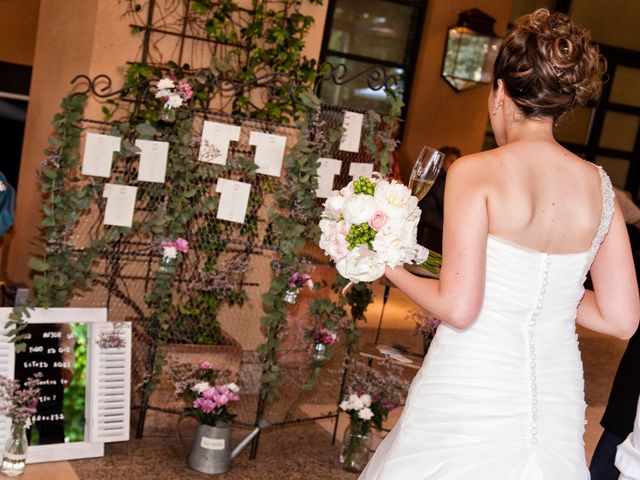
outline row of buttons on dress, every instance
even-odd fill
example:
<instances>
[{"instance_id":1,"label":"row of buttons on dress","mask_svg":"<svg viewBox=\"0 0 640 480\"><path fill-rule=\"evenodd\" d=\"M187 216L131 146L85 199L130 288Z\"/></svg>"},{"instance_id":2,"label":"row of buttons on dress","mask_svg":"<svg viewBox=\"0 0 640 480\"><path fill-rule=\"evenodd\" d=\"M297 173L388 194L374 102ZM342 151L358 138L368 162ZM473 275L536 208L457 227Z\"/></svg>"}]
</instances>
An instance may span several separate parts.
<instances>
[{"instance_id":1,"label":"row of buttons on dress","mask_svg":"<svg viewBox=\"0 0 640 480\"><path fill-rule=\"evenodd\" d=\"M551 261L550 255L546 254L543 266L541 284L538 296L536 307L529 321L528 329L528 333L530 352L530 369L531 391L531 443L537 443L537 386L536 363L536 353L534 332L537 320L543 305L543 301L545 297L548 280L548 274Z\"/></svg>"}]
</instances>

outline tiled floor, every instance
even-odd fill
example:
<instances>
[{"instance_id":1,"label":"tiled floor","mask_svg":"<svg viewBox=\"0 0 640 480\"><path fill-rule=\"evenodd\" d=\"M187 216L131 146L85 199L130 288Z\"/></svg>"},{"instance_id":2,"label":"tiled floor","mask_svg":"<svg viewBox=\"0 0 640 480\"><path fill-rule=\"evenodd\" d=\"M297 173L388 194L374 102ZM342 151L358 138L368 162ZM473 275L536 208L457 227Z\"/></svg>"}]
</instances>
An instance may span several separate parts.
<instances>
[{"instance_id":1,"label":"tiled floor","mask_svg":"<svg viewBox=\"0 0 640 480\"><path fill-rule=\"evenodd\" d=\"M245 451L233 463L233 470L218 479L354 479L355 475L342 471L337 461L338 446L331 446L332 421L323 421L318 424L269 430L263 434L258 460L254 462L248 460ZM86 480L154 479L152 480L202 478L203 476L189 470L184 463L186 452L176 439L145 439L107 447L107 454L104 458L66 463L32 466L28 466L26 480L74 480L78 478ZM587 456L589 459L602 430L598 423L607 400L610 387L619 359L624 349L624 342L582 330L579 334L585 369L587 408L587 423L585 439ZM397 290L391 289L383 320L379 343L400 344L414 351L419 351L420 340L411 336L413 325L406 318L407 311L415 307ZM368 323L362 326L363 339L373 341L381 310L382 287L375 287L376 299L367 312ZM301 409L308 415L315 415L331 409L331 405L301 405ZM392 426L400 414L400 409L390 416L387 426ZM343 430L346 424L343 418L339 430ZM70 465L78 476L71 474Z\"/></svg>"}]
</instances>

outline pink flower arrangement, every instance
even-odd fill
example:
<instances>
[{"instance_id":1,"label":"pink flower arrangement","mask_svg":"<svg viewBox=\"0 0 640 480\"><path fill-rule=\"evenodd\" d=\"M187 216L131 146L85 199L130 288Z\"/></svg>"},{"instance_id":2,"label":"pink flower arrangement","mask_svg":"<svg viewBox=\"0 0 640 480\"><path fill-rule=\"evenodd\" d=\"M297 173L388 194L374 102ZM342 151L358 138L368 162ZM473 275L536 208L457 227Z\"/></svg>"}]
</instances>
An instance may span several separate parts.
<instances>
[{"instance_id":1,"label":"pink flower arrangement","mask_svg":"<svg viewBox=\"0 0 640 480\"><path fill-rule=\"evenodd\" d=\"M219 381L222 372L215 370L210 362L204 360L195 368L187 364L175 364L171 366L171 372L176 390L176 395L184 397L188 402L188 412L203 424L213 426L221 422L229 422L235 417L228 410L232 402L240 401L239 388L234 382L226 383Z\"/></svg>"},{"instance_id":2,"label":"pink flower arrangement","mask_svg":"<svg viewBox=\"0 0 640 480\"><path fill-rule=\"evenodd\" d=\"M163 78L158 81L156 85L157 90L155 96L157 98L162 98L165 103L163 108L167 109L178 108L180 107L193 96L193 90L190 84L183 82L178 83L177 86L174 78Z\"/></svg>"},{"instance_id":3,"label":"pink flower arrangement","mask_svg":"<svg viewBox=\"0 0 640 480\"><path fill-rule=\"evenodd\" d=\"M304 273L294 272L289 278L289 288L300 288L305 286L311 289L315 286L309 274Z\"/></svg>"},{"instance_id":4,"label":"pink flower arrangement","mask_svg":"<svg viewBox=\"0 0 640 480\"><path fill-rule=\"evenodd\" d=\"M332 345L337 341L337 336L334 332L327 328L322 328L313 334L313 339L315 343L320 343L324 345Z\"/></svg>"},{"instance_id":5,"label":"pink flower arrangement","mask_svg":"<svg viewBox=\"0 0 640 480\"><path fill-rule=\"evenodd\" d=\"M187 240L179 236L175 241L168 241L162 242L161 246L163 247L163 262L167 263L177 258L177 253L187 253L189 249L189 244Z\"/></svg>"}]
</instances>

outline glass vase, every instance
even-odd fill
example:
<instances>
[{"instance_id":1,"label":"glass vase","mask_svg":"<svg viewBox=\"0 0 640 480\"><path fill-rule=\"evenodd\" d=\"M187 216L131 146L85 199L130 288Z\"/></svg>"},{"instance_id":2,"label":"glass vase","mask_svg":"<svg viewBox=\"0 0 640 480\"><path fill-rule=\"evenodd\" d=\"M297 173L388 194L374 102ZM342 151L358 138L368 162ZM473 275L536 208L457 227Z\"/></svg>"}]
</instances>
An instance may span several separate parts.
<instances>
[{"instance_id":1,"label":"glass vase","mask_svg":"<svg viewBox=\"0 0 640 480\"><path fill-rule=\"evenodd\" d=\"M167 107L163 108L160 114L160 119L165 122L170 123L175 122L176 118L176 113L175 109L171 108L165 108Z\"/></svg>"},{"instance_id":2,"label":"glass vase","mask_svg":"<svg viewBox=\"0 0 640 480\"><path fill-rule=\"evenodd\" d=\"M22 475L25 471L28 444L25 424L14 422L11 427L10 436L4 447L2 462L0 466L0 471L3 475L12 477Z\"/></svg>"},{"instance_id":3,"label":"glass vase","mask_svg":"<svg viewBox=\"0 0 640 480\"><path fill-rule=\"evenodd\" d=\"M323 362L329 359L329 347L321 342L316 342L313 347L313 351L312 356L313 360L320 362Z\"/></svg>"},{"instance_id":4,"label":"glass vase","mask_svg":"<svg viewBox=\"0 0 640 480\"><path fill-rule=\"evenodd\" d=\"M296 304L299 294L299 290L301 290L297 287L289 287L285 290L283 299L286 303L291 304Z\"/></svg>"},{"instance_id":5,"label":"glass vase","mask_svg":"<svg viewBox=\"0 0 640 480\"><path fill-rule=\"evenodd\" d=\"M360 420L352 420L350 424L345 431L344 435L342 448L340 456L340 462L345 470L353 472L361 472L367 464L369 459L372 438L370 425L368 421Z\"/></svg>"}]
</instances>

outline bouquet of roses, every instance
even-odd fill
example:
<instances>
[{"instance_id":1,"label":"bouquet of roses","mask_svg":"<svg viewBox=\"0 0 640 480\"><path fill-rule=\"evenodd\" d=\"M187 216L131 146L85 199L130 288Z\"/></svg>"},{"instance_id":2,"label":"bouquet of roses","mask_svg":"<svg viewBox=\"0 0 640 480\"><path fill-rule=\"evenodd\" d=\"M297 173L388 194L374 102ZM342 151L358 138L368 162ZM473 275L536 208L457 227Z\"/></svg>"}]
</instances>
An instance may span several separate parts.
<instances>
[{"instance_id":1,"label":"bouquet of roses","mask_svg":"<svg viewBox=\"0 0 640 480\"><path fill-rule=\"evenodd\" d=\"M323 214L319 225L322 232L319 245L333 260L340 275L353 282L363 281L370 282L384 275L385 267L391 268L407 263L416 263L432 273L437 274L441 263L441 256L417 244L416 239L420 210L417 205L418 201L405 186L394 181L390 182L375 174L373 179L361 177L353 181L340 191L333 191L325 202Z\"/></svg>"},{"instance_id":2,"label":"bouquet of roses","mask_svg":"<svg viewBox=\"0 0 640 480\"><path fill-rule=\"evenodd\" d=\"M236 416L228 411L231 403L239 400L239 387L234 383L226 383L217 381L221 373L215 370L209 362L203 361L195 370L188 364L172 364L172 375L176 389L176 395L186 398L189 404L188 412L204 425L215 426L220 422L229 422Z\"/></svg>"}]
</instances>

